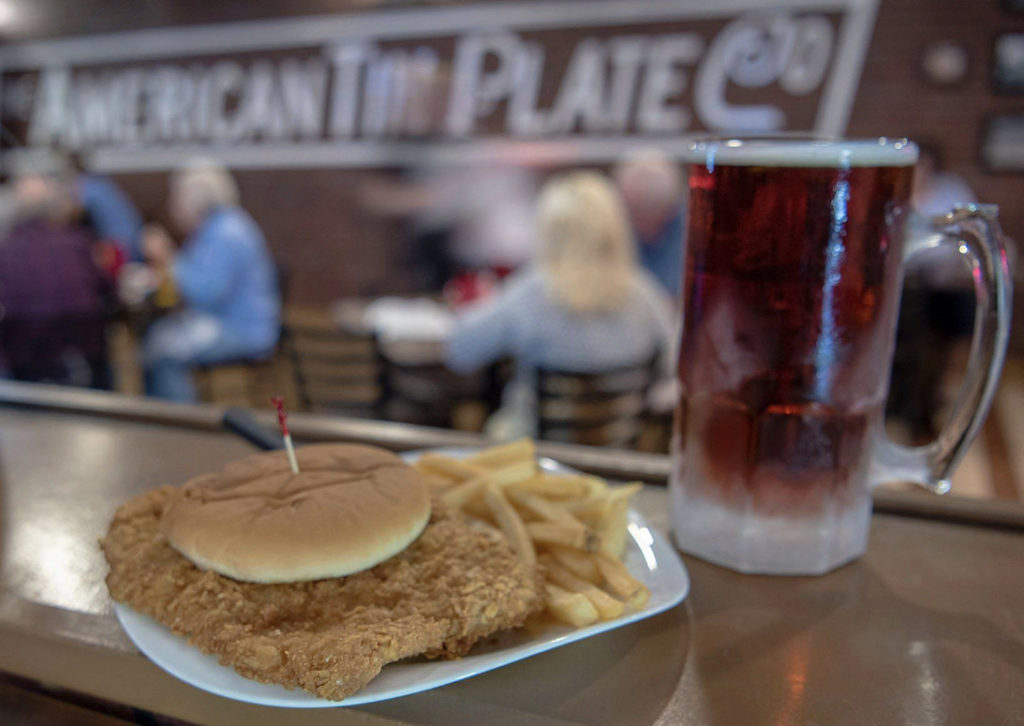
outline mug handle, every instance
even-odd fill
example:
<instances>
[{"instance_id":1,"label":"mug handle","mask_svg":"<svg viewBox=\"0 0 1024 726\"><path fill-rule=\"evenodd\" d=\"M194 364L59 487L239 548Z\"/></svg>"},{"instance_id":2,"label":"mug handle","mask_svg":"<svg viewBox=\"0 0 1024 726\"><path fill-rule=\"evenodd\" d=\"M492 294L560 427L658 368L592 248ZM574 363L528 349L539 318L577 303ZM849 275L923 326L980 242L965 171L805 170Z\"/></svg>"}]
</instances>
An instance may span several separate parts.
<instances>
[{"instance_id":1,"label":"mug handle","mask_svg":"<svg viewBox=\"0 0 1024 726\"><path fill-rule=\"evenodd\" d=\"M949 213L929 219L933 234L918 236L907 245L904 260L921 251L952 243L970 266L976 299L974 328L966 376L947 422L934 441L923 446L909 447L897 444L883 434L877 439L870 475L871 485L895 481L911 481L940 494L949 491L951 474L977 433L992 402L1005 357L1009 333L1012 284L1003 236L997 219L998 209L996 205L960 204Z\"/></svg>"}]
</instances>

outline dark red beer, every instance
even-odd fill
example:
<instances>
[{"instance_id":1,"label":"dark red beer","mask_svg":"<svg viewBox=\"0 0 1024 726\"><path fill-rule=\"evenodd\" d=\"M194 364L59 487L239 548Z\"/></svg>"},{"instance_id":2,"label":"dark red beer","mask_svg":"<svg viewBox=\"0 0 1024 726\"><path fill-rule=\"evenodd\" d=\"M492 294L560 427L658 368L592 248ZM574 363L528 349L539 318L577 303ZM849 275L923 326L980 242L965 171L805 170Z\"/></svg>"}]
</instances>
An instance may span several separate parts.
<instances>
[{"instance_id":1,"label":"dark red beer","mask_svg":"<svg viewBox=\"0 0 1024 726\"><path fill-rule=\"evenodd\" d=\"M892 167L838 155L834 162L782 157L762 166L743 158L736 164L712 158L689 169L690 201L683 301L684 322L678 369L681 391L676 430L677 470L673 484L730 507L767 515L816 516L861 498L870 454L869 441L882 421L900 289L902 233L913 167L897 158Z\"/></svg>"}]
</instances>

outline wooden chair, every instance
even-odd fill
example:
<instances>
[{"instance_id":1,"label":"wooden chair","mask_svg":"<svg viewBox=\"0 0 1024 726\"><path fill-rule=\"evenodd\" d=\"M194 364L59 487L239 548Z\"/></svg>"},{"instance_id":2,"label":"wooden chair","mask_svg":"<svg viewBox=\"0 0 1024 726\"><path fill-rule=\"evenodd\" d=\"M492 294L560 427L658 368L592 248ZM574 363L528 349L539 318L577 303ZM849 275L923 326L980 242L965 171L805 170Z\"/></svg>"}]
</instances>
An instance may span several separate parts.
<instances>
[{"instance_id":1,"label":"wooden chair","mask_svg":"<svg viewBox=\"0 0 1024 726\"><path fill-rule=\"evenodd\" d=\"M536 389L537 395L538 439L601 446L633 448L643 431L645 414L647 410L647 393L654 379L655 364L653 360L633 366L623 367L600 373L581 373L549 369L538 369Z\"/></svg>"},{"instance_id":2,"label":"wooden chair","mask_svg":"<svg viewBox=\"0 0 1024 726\"><path fill-rule=\"evenodd\" d=\"M275 363L273 355L266 358L247 360L232 360L198 366L193 370L197 394L200 401L229 405L239 405L257 407L267 407L270 396L274 395L278 387Z\"/></svg>"},{"instance_id":3,"label":"wooden chair","mask_svg":"<svg viewBox=\"0 0 1024 726\"><path fill-rule=\"evenodd\" d=\"M376 339L372 334L357 334L340 330L326 312L298 312L288 311L282 330L281 348L290 363L297 398L304 410L312 412L331 413L367 418L379 418L384 397L382 364Z\"/></svg>"}]
</instances>

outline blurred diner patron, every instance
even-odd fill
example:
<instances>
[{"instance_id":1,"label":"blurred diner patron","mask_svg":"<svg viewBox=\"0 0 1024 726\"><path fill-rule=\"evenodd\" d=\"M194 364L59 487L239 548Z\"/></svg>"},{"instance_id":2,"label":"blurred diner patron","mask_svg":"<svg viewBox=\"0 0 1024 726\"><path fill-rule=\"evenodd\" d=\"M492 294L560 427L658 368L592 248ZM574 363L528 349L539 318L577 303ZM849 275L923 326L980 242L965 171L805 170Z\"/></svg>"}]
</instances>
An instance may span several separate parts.
<instances>
[{"instance_id":1,"label":"blurred diner patron","mask_svg":"<svg viewBox=\"0 0 1024 726\"><path fill-rule=\"evenodd\" d=\"M939 215L950 211L956 203L967 203L976 201L976 196L962 177L946 169L943 156L939 147L927 142L918 142L919 150L919 158L915 171L912 189L912 205L916 213L927 215Z\"/></svg>"},{"instance_id":2,"label":"blurred diner patron","mask_svg":"<svg viewBox=\"0 0 1024 726\"><path fill-rule=\"evenodd\" d=\"M928 142L919 142L919 159L915 169L911 193L912 214L908 226L908 234L931 234L929 219L934 216L946 214L957 204L975 202L977 197L961 176L946 169L941 148ZM908 261L908 276L933 288L967 288L971 286L971 279L961 255L949 246L940 245L915 254ZM968 292L968 296L973 302L973 293Z\"/></svg>"},{"instance_id":3,"label":"blurred diner patron","mask_svg":"<svg viewBox=\"0 0 1024 726\"><path fill-rule=\"evenodd\" d=\"M140 237L142 222L140 214L125 193L109 176L86 170L79 155L72 155L69 161L75 177L73 185L77 202L82 212L83 222L94 231L97 241L102 244L112 244L117 248L124 259L135 261L141 260Z\"/></svg>"},{"instance_id":4,"label":"blurred diner patron","mask_svg":"<svg viewBox=\"0 0 1024 726\"><path fill-rule=\"evenodd\" d=\"M147 394L183 402L196 399L192 368L201 365L264 359L272 354L279 334L280 300L274 264L262 234L254 220L239 206L239 192L229 172L218 164L202 160L190 162L174 173L170 181L169 210L172 221L187 237L178 252L167 231L154 225L143 230L142 252L164 283L171 283L181 299L181 308L153 323L144 341Z\"/></svg>"},{"instance_id":5,"label":"blurred diner patron","mask_svg":"<svg viewBox=\"0 0 1024 726\"><path fill-rule=\"evenodd\" d=\"M403 180L371 179L360 191L361 202L370 211L379 215L409 219L410 266L416 278L414 284L425 290L436 291L465 273L482 273L503 276L527 262L532 257L534 233L529 222L537 191L535 175L528 165L510 155L491 158L484 164L451 165L427 160L408 170Z\"/></svg>"},{"instance_id":6,"label":"blurred diner patron","mask_svg":"<svg viewBox=\"0 0 1024 726\"><path fill-rule=\"evenodd\" d=\"M0 244L0 351L7 374L16 380L109 388L109 379L105 327L111 285L94 262L91 238L84 230L70 224L71 202L67 189L56 174L31 172L21 175L15 180L11 223Z\"/></svg>"},{"instance_id":7,"label":"blurred diner patron","mask_svg":"<svg viewBox=\"0 0 1024 726\"><path fill-rule=\"evenodd\" d=\"M488 432L499 439L531 434L536 428L535 397L535 370L542 367L584 373L601 372L650 360L660 353L667 364L673 331L671 303L658 283L638 265L623 204L610 180L596 172L575 172L551 179L543 188L538 204L539 248L532 264L509 278L498 295L465 311L458 320L447 350L447 366L464 373L509 356L516 361L516 377L504 393L502 407L488 423Z\"/></svg>"},{"instance_id":8,"label":"blurred diner patron","mask_svg":"<svg viewBox=\"0 0 1024 726\"><path fill-rule=\"evenodd\" d=\"M631 153L618 163L613 173L615 181L628 213L641 264L661 283L670 296L677 298L681 289L685 219L684 205L685 195L685 181L678 165L657 149L643 149Z\"/></svg>"},{"instance_id":9,"label":"blurred diner patron","mask_svg":"<svg viewBox=\"0 0 1024 726\"><path fill-rule=\"evenodd\" d=\"M527 144L516 144L504 151L492 151L483 162L454 161L451 153L446 153L448 104L452 91L452 70L449 63L427 54L414 53L400 71L405 101L393 121L402 138L415 141L420 150L408 151L408 140L395 146L395 155L402 165L397 175L373 175L361 182L357 191L360 202L370 213L404 222L407 254L402 261L414 289L435 293L454 282L472 289L480 282L484 288L495 278L502 277L532 259L534 233L529 223L538 188L532 161L525 152Z\"/></svg>"}]
</instances>

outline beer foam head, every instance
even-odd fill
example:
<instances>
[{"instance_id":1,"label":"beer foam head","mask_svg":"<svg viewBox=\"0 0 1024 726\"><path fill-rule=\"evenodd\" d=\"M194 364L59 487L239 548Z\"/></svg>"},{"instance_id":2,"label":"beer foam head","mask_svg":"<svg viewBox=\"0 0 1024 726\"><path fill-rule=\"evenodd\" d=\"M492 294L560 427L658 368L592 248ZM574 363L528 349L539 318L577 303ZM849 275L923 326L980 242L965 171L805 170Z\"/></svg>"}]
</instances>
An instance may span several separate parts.
<instances>
[{"instance_id":1,"label":"beer foam head","mask_svg":"<svg viewBox=\"0 0 1024 726\"><path fill-rule=\"evenodd\" d=\"M696 140L690 144L686 156L688 163L706 164L710 170L717 166L818 167L848 168L853 167L893 167L914 165L918 158L918 146L904 138L886 138L851 140L832 140L808 138L789 138L782 136L751 138L721 138Z\"/></svg>"}]
</instances>

